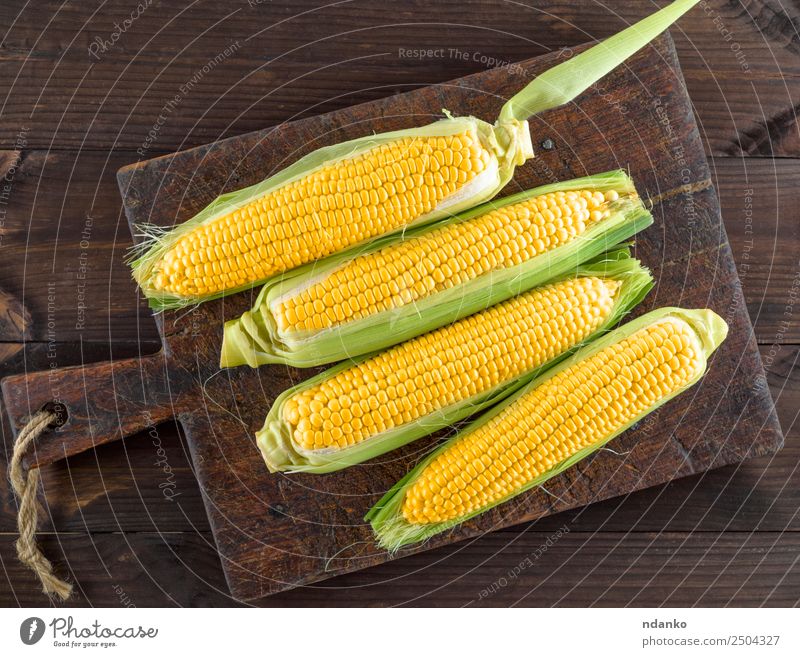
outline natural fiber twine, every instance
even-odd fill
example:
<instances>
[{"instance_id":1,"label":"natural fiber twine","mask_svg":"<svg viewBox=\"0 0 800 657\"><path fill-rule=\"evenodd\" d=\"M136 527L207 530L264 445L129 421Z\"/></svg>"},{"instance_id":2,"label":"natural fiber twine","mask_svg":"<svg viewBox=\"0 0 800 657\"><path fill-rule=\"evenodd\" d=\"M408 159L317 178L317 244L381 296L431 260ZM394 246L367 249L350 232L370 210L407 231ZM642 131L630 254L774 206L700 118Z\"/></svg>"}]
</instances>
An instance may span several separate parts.
<instances>
[{"instance_id":1,"label":"natural fiber twine","mask_svg":"<svg viewBox=\"0 0 800 657\"><path fill-rule=\"evenodd\" d=\"M33 416L20 432L15 443L10 468L10 478L13 489L19 500L19 507L17 521L19 536L15 544L19 560L33 570L41 582L45 594L58 597L64 602L71 596L72 585L54 574L52 564L44 555L36 544L36 535L38 508L36 496L40 479L39 468L30 469L23 466L22 460L29 446L54 423L58 416L54 411L42 410Z\"/></svg>"}]
</instances>

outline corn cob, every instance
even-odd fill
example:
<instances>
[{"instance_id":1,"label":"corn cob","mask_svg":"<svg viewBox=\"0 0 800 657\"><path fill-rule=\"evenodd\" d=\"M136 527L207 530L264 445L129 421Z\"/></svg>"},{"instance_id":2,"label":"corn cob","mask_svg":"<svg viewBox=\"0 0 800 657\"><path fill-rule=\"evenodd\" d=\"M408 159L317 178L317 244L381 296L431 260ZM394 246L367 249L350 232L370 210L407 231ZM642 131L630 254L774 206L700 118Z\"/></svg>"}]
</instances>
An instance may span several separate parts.
<instances>
[{"instance_id":1,"label":"corn cob","mask_svg":"<svg viewBox=\"0 0 800 657\"><path fill-rule=\"evenodd\" d=\"M651 287L652 279L647 271L623 249L598 262L582 266L577 274L531 291L378 354L333 368L283 393L274 404L256 439L270 471L330 472L372 458L454 422L495 402L584 341L608 328L639 301Z\"/></svg>"},{"instance_id":2,"label":"corn cob","mask_svg":"<svg viewBox=\"0 0 800 657\"><path fill-rule=\"evenodd\" d=\"M665 308L651 312L615 330L583 348L472 423L464 431L432 453L393 488L368 514L380 545L390 550L431 537L541 484L591 454L646 415L698 381L705 372L707 360L727 334L727 324L712 311Z\"/></svg>"},{"instance_id":3,"label":"corn cob","mask_svg":"<svg viewBox=\"0 0 800 657\"><path fill-rule=\"evenodd\" d=\"M423 127L368 136L315 150L284 170L251 187L223 195L187 222L167 231L151 226L140 227L145 238L132 264L133 275L154 309L165 309L194 304L252 287L272 276L389 233L438 220L491 199L511 178L515 168L534 156L527 119L541 111L567 103L663 31L699 0L679 0L609 39L543 73L504 105L494 125L473 117L450 117Z\"/></svg>"},{"instance_id":4,"label":"corn cob","mask_svg":"<svg viewBox=\"0 0 800 657\"><path fill-rule=\"evenodd\" d=\"M450 323L566 273L651 224L652 218L643 206L629 177L621 170L540 187L480 207L430 226L379 240L354 253L339 254L266 283L252 309L226 324L221 353L221 367L281 363L304 367L323 364L372 352Z\"/></svg>"}]
</instances>

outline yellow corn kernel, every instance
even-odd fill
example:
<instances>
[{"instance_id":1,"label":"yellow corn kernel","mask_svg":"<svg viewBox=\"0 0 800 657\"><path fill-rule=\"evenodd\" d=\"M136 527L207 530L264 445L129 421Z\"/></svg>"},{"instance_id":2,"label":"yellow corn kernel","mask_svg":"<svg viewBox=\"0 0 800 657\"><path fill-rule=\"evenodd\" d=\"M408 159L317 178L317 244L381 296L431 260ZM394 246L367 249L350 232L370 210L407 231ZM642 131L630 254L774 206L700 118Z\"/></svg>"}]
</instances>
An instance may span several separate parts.
<instances>
[{"instance_id":1,"label":"yellow corn kernel","mask_svg":"<svg viewBox=\"0 0 800 657\"><path fill-rule=\"evenodd\" d=\"M300 450L338 450L370 438L384 431L415 420L514 380L570 349L596 331L612 314L619 285L617 280L588 276L569 279L533 290L452 324L416 338L370 358L288 398L283 407L283 420L289 427L292 440ZM360 418L358 426L346 421L340 409L348 409L347 417Z\"/></svg>"},{"instance_id":2,"label":"yellow corn kernel","mask_svg":"<svg viewBox=\"0 0 800 657\"><path fill-rule=\"evenodd\" d=\"M566 369L532 389L487 422L455 441L426 467L407 491L402 506L402 515L408 523L422 524L444 522L462 517L514 493L528 482L544 474L566 458L613 434L662 399L679 390L700 373L705 365L705 357L690 327L683 321L664 318L603 349L592 356ZM460 473L456 486L452 473Z\"/></svg>"},{"instance_id":3,"label":"yellow corn kernel","mask_svg":"<svg viewBox=\"0 0 800 657\"><path fill-rule=\"evenodd\" d=\"M610 214L609 204L619 198L617 191L601 192L583 190L569 193L550 193L498 209L472 220L451 224L417 237L356 258L324 278L290 297L279 300L271 309L280 331L320 330L413 302L463 283L489 272L518 264L559 246L581 235L593 224ZM299 307L304 309L305 319L298 319Z\"/></svg>"},{"instance_id":4,"label":"yellow corn kernel","mask_svg":"<svg viewBox=\"0 0 800 657\"><path fill-rule=\"evenodd\" d=\"M155 289L184 296L209 295L242 286L317 259L406 225L429 213L461 187L486 169L490 162L476 134L465 132L445 137L408 137L375 147L355 157L326 166L184 235L163 255L154 280ZM460 180L453 154L456 150L461 157L461 169L469 162L469 174ZM436 175L428 178L435 167Z\"/></svg>"}]
</instances>

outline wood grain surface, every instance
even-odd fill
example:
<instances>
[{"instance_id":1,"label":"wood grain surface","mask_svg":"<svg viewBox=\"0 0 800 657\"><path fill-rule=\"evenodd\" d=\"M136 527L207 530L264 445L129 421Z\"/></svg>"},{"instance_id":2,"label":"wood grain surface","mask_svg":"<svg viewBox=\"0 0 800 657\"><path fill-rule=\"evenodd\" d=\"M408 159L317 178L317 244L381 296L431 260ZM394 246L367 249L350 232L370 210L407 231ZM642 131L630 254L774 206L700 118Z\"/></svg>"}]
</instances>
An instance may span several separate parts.
<instances>
[{"instance_id":1,"label":"wood grain surface","mask_svg":"<svg viewBox=\"0 0 800 657\"><path fill-rule=\"evenodd\" d=\"M521 167L507 193L549 182L619 167L627 168L657 215L657 224L637 239L637 253L654 270L658 284L646 306L714 307L731 324L731 335L713 361L711 372L691 395L664 408L660 414L669 418L637 427L614 443L626 456L609 457L604 452L553 481L546 488L524 496L426 544L425 549L656 484L684 475L774 452L782 442L745 309L733 304L740 290L705 159L670 38L665 37L635 56L572 106L536 116L531 125L535 143L553 142L529 166ZM390 556L375 547L362 515L433 442L424 440L372 463L324 477L267 475L252 438L273 398L305 373L275 367L217 373L221 321L236 316L252 302L253 292L158 317L166 349L146 358L9 378L3 384L5 402L18 423L40 405L54 398L64 402L69 416L64 426L41 438L31 462L41 465L150 427L174 415L183 424L231 592L236 598L248 600L385 561ZM454 81L246 135L123 168L118 177L131 227L145 221L165 226L184 220L222 193L254 183L315 148L372 132L398 129L432 119L431 107L445 107L490 120L521 85L564 58L559 53Z\"/></svg>"},{"instance_id":2,"label":"wood grain surface","mask_svg":"<svg viewBox=\"0 0 800 657\"><path fill-rule=\"evenodd\" d=\"M289 120L300 112L309 115L485 68L485 62L437 57L399 58L397 42L446 44L508 61L608 34L649 9L641 3L618 3L619 19L593 3L537 3L530 26L520 26L518 4L467 3L475 11L453 18L465 3L399 4L393 29L380 11L352 3L313 11L319 19L294 32L283 19L312 6L233 7L205 44L192 43L196 34L224 16L215 4L186 9L181 24L168 22L175 10L158 6L97 62L85 52L94 36L105 37L128 6L108 4L93 18L91 6L67 12L41 4L34 18L13 3L1 9L19 19L4 41L8 56L1 62L9 76L57 85L41 106L16 93L4 111L1 166L13 173L13 192L4 205L0 271L13 316L28 316L29 343L22 345L18 322L2 323L3 372L24 372L158 352L159 338L121 263L128 240L114 181L116 167L143 157L135 152L158 114L138 105L150 83L161 101L222 46L271 26L275 41L262 39L254 50L241 49L198 82L146 156ZM793 440L799 398L796 385L798 325L785 306L796 290L798 238L794 118L796 53L789 27L775 19L774 2L707 3L734 32L751 67L745 83L715 24L701 18L674 33L705 146L737 263L748 267L741 280L788 443L779 454L537 521L534 530L521 528L434 551L337 579L323 587L310 586L264 600L262 604L475 604L483 588L520 560L511 545L530 552L565 523L572 530L537 568L480 603L567 604L791 604L798 598L790 536L797 523L796 449ZM185 444L170 422L128 439L43 469L48 514L44 531L77 532L60 536L66 562L83 588L74 604L229 604ZM6 604L42 604L35 582L11 559L14 502L5 490L0 526L9 538L0 549L8 584ZM161 494L166 475L152 463L164 449L178 496L169 501ZM280 71L254 85L234 83L256 68ZM89 276L78 277L88 227ZM272 63L271 57L320 38L318 48L301 47ZM759 213L755 225L745 219L753 198ZM284 86L285 74L305 69L305 75ZM602 573L589 543L604 551ZM568 574L570 585L557 596L557 580ZM12 438L4 415L4 441L8 453ZM491 42L474 38L485 29L494 30ZM394 49L384 63L371 52ZM483 564L489 551L500 572ZM143 55L138 50L148 39L153 48ZM398 576L397 568L408 562L414 567ZM85 280L81 311L78 280ZM126 122L117 116L136 105ZM784 160L759 159L775 153Z\"/></svg>"}]
</instances>

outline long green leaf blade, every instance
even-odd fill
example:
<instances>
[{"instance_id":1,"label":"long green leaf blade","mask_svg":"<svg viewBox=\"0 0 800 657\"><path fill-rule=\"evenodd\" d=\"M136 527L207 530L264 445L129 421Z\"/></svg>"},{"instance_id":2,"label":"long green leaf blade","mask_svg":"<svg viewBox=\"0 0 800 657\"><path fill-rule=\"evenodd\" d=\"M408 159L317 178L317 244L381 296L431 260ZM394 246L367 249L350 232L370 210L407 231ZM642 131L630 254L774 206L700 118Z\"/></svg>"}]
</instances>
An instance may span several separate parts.
<instances>
[{"instance_id":1,"label":"long green leaf blade","mask_svg":"<svg viewBox=\"0 0 800 657\"><path fill-rule=\"evenodd\" d=\"M651 41L697 4L698 0L677 0L666 7L572 58L546 71L509 100L501 110L499 121L515 119L521 121L539 113L571 102L587 89Z\"/></svg>"}]
</instances>

